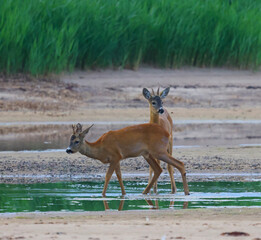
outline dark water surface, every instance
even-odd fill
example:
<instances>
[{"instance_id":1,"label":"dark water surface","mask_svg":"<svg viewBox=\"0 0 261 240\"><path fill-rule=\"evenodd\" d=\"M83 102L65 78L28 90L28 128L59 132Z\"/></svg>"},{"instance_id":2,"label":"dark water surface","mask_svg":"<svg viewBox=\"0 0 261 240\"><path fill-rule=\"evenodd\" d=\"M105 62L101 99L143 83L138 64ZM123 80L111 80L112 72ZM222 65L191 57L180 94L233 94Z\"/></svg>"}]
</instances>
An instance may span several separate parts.
<instances>
[{"instance_id":1,"label":"dark water surface","mask_svg":"<svg viewBox=\"0 0 261 240\"><path fill-rule=\"evenodd\" d=\"M55 211L104 211L105 209L118 210L164 209L199 208L252 207L261 208L261 182L193 182L189 184L191 196L184 196L181 183L177 183L178 193L174 195L169 193L170 185L165 182L159 182L158 187L159 191L158 194L144 195L141 194L147 184L146 182L126 181L124 183L126 189L127 195L122 198L120 188L117 182L112 181L109 185L106 198L101 197L103 182L62 183L34 184L0 184L0 213L25 212L33 212L38 211L42 212Z\"/></svg>"}]
</instances>

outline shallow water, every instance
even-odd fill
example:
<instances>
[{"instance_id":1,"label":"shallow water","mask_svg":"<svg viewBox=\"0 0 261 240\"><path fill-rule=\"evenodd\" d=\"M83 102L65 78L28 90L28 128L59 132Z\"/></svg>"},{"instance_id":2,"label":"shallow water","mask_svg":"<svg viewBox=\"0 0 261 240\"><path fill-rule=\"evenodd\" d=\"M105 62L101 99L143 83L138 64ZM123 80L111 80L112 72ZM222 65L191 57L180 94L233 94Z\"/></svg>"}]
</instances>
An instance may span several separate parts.
<instances>
[{"instance_id":1,"label":"shallow water","mask_svg":"<svg viewBox=\"0 0 261 240\"><path fill-rule=\"evenodd\" d=\"M158 194L144 195L141 194L147 184L146 182L126 181L124 183L127 195L121 198L121 191L117 181L110 182L107 192L107 197L103 198L101 194L103 187L103 182L96 182L69 183L28 184L27 185L19 184L0 184L0 213L23 212L33 212L38 211L42 212L55 211L91 211L118 210L164 209L199 208L221 208L252 207L261 208L261 182L193 182L189 184L191 196L184 196L181 183L177 183L178 193L174 195L170 194L170 185L165 182L159 182L158 187Z\"/></svg>"},{"instance_id":2,"label":"shallow water","mask_svg":"<svg viewBox=\"0 0 261 240\"><path fill-rule=\"evenodd\" d=\"M186 120L181 121L174 121L174 148L187 148L205 146L237 146L242 147L249 146L260 146L261 135L260 134L261 121L257 120ZM0 152L5 151L44 151L52 149L66 149L69 143L69 139L72 133L71 127L68 122L27 123L0 123ZM87 139L90 141L95 141L105 132L122 128L134 124L141 123L139 122L97 122L88 135ZM90 125L90 122L85 122L84 126Z\"/></svg>"}]
</instances>

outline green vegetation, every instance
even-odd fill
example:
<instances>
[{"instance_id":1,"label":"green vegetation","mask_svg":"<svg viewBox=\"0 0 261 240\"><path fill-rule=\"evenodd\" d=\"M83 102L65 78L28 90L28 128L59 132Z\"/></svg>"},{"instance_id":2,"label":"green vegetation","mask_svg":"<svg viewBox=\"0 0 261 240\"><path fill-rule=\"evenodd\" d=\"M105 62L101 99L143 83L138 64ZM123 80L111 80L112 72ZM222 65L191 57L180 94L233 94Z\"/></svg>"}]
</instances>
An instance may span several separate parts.
<instances>
[{"instance_id":1,"label":"green vegetation","mask_svg":"<svg viewBox=\"0 0 261 240\"><path fill-rule=\"evenodd\" d=\"M171 68L183 66L194 66L205 67L220 66L257 69L261 64L261 1L245 0L233 0L230 6L228 0L159 0L155 1L149 0L43 0L0 0L0 72L9 73L21 72L35 74L42 74L78 68L92 68L119 67L136 68L143 63L155 66Z\"/></svg>"}]
</instances>

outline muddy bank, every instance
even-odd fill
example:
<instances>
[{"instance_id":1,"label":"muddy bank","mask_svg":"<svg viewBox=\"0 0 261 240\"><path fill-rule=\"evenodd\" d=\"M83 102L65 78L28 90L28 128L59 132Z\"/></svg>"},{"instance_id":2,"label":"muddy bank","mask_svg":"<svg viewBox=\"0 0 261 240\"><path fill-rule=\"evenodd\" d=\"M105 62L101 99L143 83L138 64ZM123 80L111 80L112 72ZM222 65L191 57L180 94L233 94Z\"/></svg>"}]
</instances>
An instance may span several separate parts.
<instances>
[{"instance_id":1,"label":"muddy bank","mask_svg":"<svg viewBox=\"0 0 261 240\"><path fill-rule=\"evenodd\" d=\"M103 180L108 166L79 154L68 155L64 152L14 152L0 153L0 183L26 183L44 182L77 181ZM174 149L173 155L184 162L187 172L188 181L256 181L261 179L261 163L259 159L261 154L261 147L234 147L230 148L224 147L202 147L198 148ZM148 179L149 168L147 163L142 157L123 160L121 163L121 167L124 180L144 180ZM160 176L160 180L169 181L169 177L166 170L166 166L163 162L164 173ZM181 181L181 177L176 169L175 174L176 181ZM112 178L116 179L116 175Z\"/></svg>"}]
</instances>

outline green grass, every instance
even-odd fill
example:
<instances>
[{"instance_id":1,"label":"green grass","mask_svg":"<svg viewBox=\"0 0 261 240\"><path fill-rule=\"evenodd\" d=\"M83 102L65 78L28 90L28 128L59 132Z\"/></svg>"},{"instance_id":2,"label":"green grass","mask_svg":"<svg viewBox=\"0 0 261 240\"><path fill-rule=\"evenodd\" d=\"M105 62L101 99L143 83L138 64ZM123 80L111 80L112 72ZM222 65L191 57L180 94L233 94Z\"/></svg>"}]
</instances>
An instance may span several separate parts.
<instances>
[{"instance_id":1,"label":"green grass","mask_svg":"<svg viewBox=\"0 0 261 240\"><path fill-rule=\"evenodd\" d=\"M251 69L259 69L261 64L261 0L233 0L230 6L228 0L159 0L155 1L149 0L29 0L0 0L0 72L9 73L16 73L20 72L34 74L58 73L65 70L93 68L119 67L124 68L138 68L141 63L159 67L174 68L184 66L213 67L231 67Z\"/></svg>"}]
</instances>

